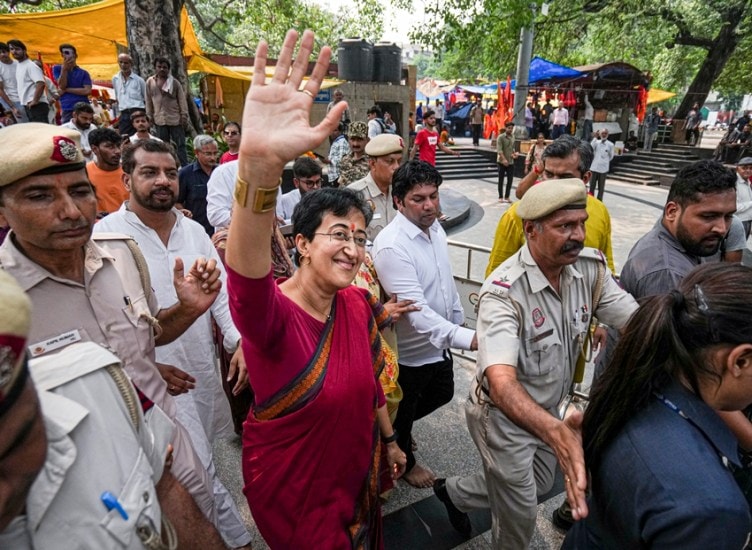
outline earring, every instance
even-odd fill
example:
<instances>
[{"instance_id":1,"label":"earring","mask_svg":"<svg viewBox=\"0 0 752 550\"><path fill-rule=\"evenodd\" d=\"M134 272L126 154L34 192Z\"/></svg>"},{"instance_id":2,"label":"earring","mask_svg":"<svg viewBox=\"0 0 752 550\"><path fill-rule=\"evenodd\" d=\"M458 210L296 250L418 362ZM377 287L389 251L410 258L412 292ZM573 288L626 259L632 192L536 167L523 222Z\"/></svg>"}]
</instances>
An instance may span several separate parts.
<instances>
[{"instance_id":1,"label":"earring","mask_svg":"<svg viewBox=\"0 0 752 550\"><path fill-rule=\"evenodd\" d=\"M301 256L300 263L301 267L306 266L304 265L309 265L311 264L311 260L310 256ZM303 261L307 259L307 262Z\"/></svg>"}]
</instances>

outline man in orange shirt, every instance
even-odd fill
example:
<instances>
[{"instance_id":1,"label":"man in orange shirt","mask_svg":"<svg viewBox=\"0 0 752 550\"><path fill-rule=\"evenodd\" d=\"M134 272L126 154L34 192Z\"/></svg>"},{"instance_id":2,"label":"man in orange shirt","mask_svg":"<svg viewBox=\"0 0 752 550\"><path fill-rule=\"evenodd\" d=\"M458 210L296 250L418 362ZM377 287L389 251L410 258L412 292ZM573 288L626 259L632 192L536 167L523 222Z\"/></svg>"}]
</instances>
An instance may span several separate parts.
<instances>
[{"instance_id":1,"label":"man in orange shirt","mask_svg":"<svg viewBox=\"0 0 752 550\"><path fill-rule=\"evenodd\" d=\"M110 213L118 210L123 202L128 199L129 195L122 182L123 172L120 166L121 148L121 137L116 131L109 128L99 128L92 131L89 135L89 144L95 156L95 160L86 164L86 170L89 178L96 191L97 201L97 217L100 218Z\"/></svg>"}]
</instances>

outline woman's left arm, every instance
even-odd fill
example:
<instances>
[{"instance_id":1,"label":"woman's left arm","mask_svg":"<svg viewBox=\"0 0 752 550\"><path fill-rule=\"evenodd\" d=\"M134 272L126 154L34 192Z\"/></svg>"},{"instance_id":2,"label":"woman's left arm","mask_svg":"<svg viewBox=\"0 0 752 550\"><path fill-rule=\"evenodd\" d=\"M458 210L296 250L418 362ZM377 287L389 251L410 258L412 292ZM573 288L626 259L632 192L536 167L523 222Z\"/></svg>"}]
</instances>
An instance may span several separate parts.
<instances>
[{"instance_id":1,"label":"woman's left arm","mask_svg":"<svg viewBox=\"0 0 752 550\"><path fill-rule=\"evenodd\" d=\"M395 433L390 420L386 405L382 405L377 411L380 433L382 440L389 440L389 442L385 443L389 468L393 479L395 480L399 478L404 474L406 467L406 455L399 447L394 437Z\"/></svg>"}]
</instances>

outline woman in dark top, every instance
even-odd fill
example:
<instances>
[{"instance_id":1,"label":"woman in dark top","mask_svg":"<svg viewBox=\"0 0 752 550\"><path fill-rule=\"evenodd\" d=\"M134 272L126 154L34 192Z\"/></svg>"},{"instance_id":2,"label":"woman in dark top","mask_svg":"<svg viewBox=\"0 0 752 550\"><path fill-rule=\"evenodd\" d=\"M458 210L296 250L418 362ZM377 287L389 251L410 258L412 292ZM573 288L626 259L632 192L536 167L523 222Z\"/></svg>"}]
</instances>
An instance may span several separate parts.
<instances>
[{"instance_id":1,"label":"woman in dark top","mask_svg":"<svg viewBox=\"0 0 752 550\"><path fill-rule=\"evenodd\" d=\"M574 525L562 548L624 548L743 549L750 532L749 507L733 476L740 465L736 439L715 411L742 410L752 401L752 269L736 264L713 263L699 266L684 279L677 291L649 298L634 315L616 349L614 358L594 387L583 425L583 439L586 462L591 474L590 516Z\"/></svg>"}]
</instances>

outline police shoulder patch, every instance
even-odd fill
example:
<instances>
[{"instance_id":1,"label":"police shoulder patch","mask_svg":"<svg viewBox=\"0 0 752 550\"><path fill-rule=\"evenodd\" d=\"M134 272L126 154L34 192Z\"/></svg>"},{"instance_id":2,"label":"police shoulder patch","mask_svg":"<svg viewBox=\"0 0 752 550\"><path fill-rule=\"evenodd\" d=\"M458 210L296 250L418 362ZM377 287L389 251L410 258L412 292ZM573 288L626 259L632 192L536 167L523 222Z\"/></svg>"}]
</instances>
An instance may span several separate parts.
<instances>
[{"instance_id":1,"label":"police shoulder patch","mask_svg":"<svg viewBox=\"0 0 752 550\"><path fill-rule=\"evenodd\" d=\"M589 247L584 247L580 253L579 258L589 259L597 261L605 265L607 262L605 255L598 249Z\"/></svg>"}]
</instances>

